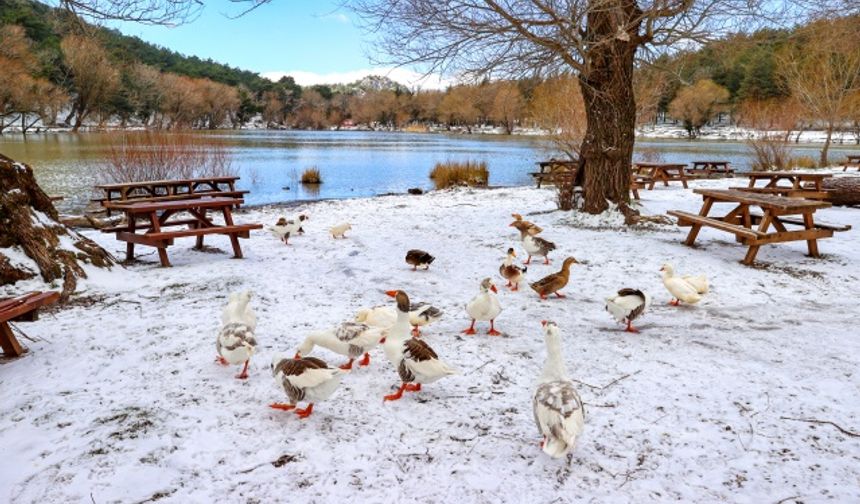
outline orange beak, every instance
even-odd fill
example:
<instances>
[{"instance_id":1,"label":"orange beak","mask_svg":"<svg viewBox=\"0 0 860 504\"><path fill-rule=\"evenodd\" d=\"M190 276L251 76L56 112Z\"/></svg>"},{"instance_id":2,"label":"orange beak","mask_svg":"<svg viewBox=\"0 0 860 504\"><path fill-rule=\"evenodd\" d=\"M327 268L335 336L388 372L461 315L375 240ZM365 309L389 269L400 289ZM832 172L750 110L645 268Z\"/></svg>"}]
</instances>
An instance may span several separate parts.
<instances>
[{"instance_id":1,"label":"orange beak","mask_svg":"<svg viewBox=\"0 0 860 504\"><path fill-rule=\"evenodd\" d=\"M546 326L548 321L546 320L542 320L541 323L542 326Z\"/></svg>"},{"instance_id":2,"label":"orange beak","mask_svg":"<svg viewBox=\"0 0 860 504\"><path fill-rule=\"evenodd\" d=\"M299 360L297 359L301 359L301 355L300 352L297 352L294 357L294 359Z\"/></svg>"},{"instance_id":3,"label":"orange beak","mask_svg":"<svg viewBox=\"0 0 860 504\"><path fill-rule=\"evenodd\" d=\"M496 286L495 285L491 285L490 289L495 293L499 292L498 291Z\"/></svg>"},{"instance_id":4,"label":"orange beak","mask_svg":"<svg viewBox=\"0 0 860 504\"><path fill-rule=\"evenodd\" d=\"M387 292L386 290L386 295L388 295L390 297L396 297L398 291L396 290L388 290Z\"/></svg>"},{"instance_id":5,"label":"orange beak","mask_svg":"<svg viewBox=\"0 0 860 504\"><path fill-rule=\"evenodd\" d=\"M517 257L517 254L514 252L516 251L512 252L512 255L513 257Z\"/></svg>"},{"instance_id":6,"label":"orange beak","mask_svg":"<svg viewBox=\"0 0 860 504\"><path fill-rule=\"evenodd\" d=\"M515 226L515 222L513 222L509 224L509 227L513 227Z\"/></svg>"}]
</instances>

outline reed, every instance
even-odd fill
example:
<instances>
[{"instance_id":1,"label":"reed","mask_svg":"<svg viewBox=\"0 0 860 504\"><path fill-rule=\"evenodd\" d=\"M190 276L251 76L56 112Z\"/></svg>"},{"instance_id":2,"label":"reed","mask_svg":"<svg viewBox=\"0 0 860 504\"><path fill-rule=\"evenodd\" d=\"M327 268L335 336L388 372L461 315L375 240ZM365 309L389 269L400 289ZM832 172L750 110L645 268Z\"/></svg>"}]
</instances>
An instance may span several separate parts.
<instances>
[{"instance_id":1,"label":"reed","mask_svg":"<svg viewBox=\"0 0 860 504\"><path fill-rule=\"evenodd\" d=\"M488 183L489 175L488 164L484 161L470 161L462 162L449 161L437 163L430 173L429 178L433 180L437 190L440 189L457 186L486 186Z\"/></svg>"},{"instance_id":2,"label":"reed","mask_svg":"<svg viewBox=\"0 0 860 504\"><path fill-rule=\"evenodd\" d=\"M317 167L311 167L304 170L301 176L301 184L320 184L323 182L320 171Z\"/></svg>"}]
</instances>

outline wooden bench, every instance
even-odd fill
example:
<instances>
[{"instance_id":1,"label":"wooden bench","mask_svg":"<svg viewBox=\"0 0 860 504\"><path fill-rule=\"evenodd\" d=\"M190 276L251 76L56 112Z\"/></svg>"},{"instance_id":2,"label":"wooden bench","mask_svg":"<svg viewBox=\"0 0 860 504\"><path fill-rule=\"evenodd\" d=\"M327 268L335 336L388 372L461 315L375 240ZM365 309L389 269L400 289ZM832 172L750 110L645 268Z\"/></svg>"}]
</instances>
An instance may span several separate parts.
<instances>
[{"instance_id":1,"label":"wooden bench","mask_svg":"<svg viewBox=\"0 0 860 504\"><path fill-rule=\"evenodd\" d=\"M261 224L234 224L232 217L232 208L243 202L233 198L193 198L184 200L117 204L113 207L126 213L126 225L102 229L102 232L115 232L117 239L126 242L126 261L133 261L135 244L157 247L160 262L163 267L169 267L170 263L166 251L167 247L173 245L174 239L193 236L197 238L195 249L202 250L204 236L214 234L229 235L235 258L243 258L238 238L250 238L250 230L263 228ZM209 210L223 213L224 225L217 225L206 215ZM169 230L163 229L187 224L188 229L178 230ZM188 214L190 218L170 219L177 214ZM139 225L138 219L149 221Z\"/></svg>"},{"instance_id":2,"label":"wooden bench","mask_svg":"<svg viewBox=\"0 0 860 504\"><path fill-rule=\"evenodd\" d=\"M796 189L792 187L738 187L731 187L728 189L763 194L771 194L795 198L820 199L826 199L828 195L826 191L817 191L813 189L805 189L807 188Z\"/></svg>"},{"instance_id":3,"label":"wooden bench","mask_svg":"<svg viewBox=\"0 0 860 504\"><path fill-rule=\"evenodd\" d=\"M857 168L860 172L860 155L848 155L845 162L843 164L843 171L847 171L850 168Z\"/></svg>"},{"instance_id":4,"label":"wooden bench","mask_svg":"<svg viewBox=\"0 0 860 504\"><path fill-rule=\"evenodd\" d=\"M539 171L530 173L535 180L538 189L545 183L556 185L565 182L568 172L573 172L575 175L579 167L579 160L560 160L550 159L552 160L543 161L535 163L539 166Z\"/></svg>"},{"instance_id":5,"label":"wooden bench","mask_svg":"<svg viewBox=\"0 0 860 504\"><path fill-rule=\"evenodd\" d=\"M633 195L634 199L638 200L640 199L639 190L646 188L649 184L653 183L653 178L643 175L639 175L632 172L631 176L630 189Z\"/></svg>"},{"instance_id":6,"label":"wooden bench","mask_svg":"<svg viewBox=\"0 0 860 504\"><path fill-rule=\"evenodd\" d=\"M54 303L61 297L58 292L48 292L34 292L11 299L0 300L0 345L6 357L18 357L26 351L17 340L9 325L13 321L35 321L38 317L38 309L43 306Z\"/></svg>"},{"instance_id":7,"label":"wooden bench","mask_svg":"<svg viewBox=\"0 0 860 504\"><path fill-rule=\"evenodd\" d=\"M730 167L730 163L727 161L692 161L692 168L688 169L688 173L698 175L705 175L706 177L710 177L715 174L726 176L733 176L734 170Z\"/></svg>"},{"instance_id":8,"label":"wooden bench","mask_svg":"<svg viewBox=\"0 0 860 504\"><path fill-rule=\"evenodd\" d=\"M684 243L689 246L693 246L701 228L709 227L734 234L738 241L748 246L748 251L741 263L752 266L761 245L795 241L806 241L809 257L819 257L817 240L832 237L835 231L843 231L851 227L819 224L814 221L815 210L831 207L830 203L813 200L793 198L735 190L695 189L694 193L702 195L703 205L698 215L676 210L669 211L668 214L677 218L680 226L692 226ZM734 208L720 217L709 217L709 213L716 202L732 204ZM788 230L786 225L801 226L801 229ZM760 213L751 211L749 207L757 207L761 209ZM769 232L771 226L775 229Z\"/></svg>"},{"instance_id":9,"label":"wooden bench","mask_svg":"<svg viewBox=\"0 0 860 504\"><path fill-rule=\"evenodd\" d=\"M209 197L214 196L240 198L248 191L238 191L235 186L240 177L234 176L217 176L183 179L158 180L101 184L94 187L104 193L103 197L91 199L106 209L108 216L117 204L123 204L131 201L146 202L185 200L197 197Z\"/></svg>"},{"instance_id":10,"label":"wooden bench","mask_svg":"<svg viewBox=\"0 0 860 504\"><path fill-rule=\"evenodd\" d=\"M633 164L633 171L638 175L649 177L650 181L648 185L648 190L653 190L657 181L662 181L664 186L668 186L670 181L680 181L684 188L688 188L686 172L685 171L686 165L682 164L654 163L650 163L639 162Z\"/></svg>"}]
</instances>

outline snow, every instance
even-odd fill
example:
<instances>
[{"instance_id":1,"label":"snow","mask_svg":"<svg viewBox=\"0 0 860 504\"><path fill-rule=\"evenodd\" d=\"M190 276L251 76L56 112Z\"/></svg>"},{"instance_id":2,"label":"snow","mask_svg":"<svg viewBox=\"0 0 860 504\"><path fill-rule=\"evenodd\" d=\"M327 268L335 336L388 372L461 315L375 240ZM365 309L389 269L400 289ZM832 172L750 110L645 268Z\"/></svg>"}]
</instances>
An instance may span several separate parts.
<instances>
[{"instance_id":1,"label":"snow","mask_svg":"<svg viewBox=\"0 0 860 504\"><path fill-rule=\"evenodd\" d=\"M618 216L587 216L555 211L553 189L507 188L494 190L458 189L427 194L319 202L291 208L253 208L236 215L237 222L274 223L278 216L309 212L306 232L286 246L263 230L242 241L245 260L231 259L228 239L208 236L209 253L192 251L193 239L179 239L169 251L174 268L159 269L153 248L139 247L140 264L91 274L70 307L18 326L30 335L28 356L0 365L0 444L3 448L0 501L23 502L290 502L350 500L373 502L552 502L774 502L791 497L807 502L860 500L860 438L846 436L833 427L782 418L830 420L852 431L860 431L860 343L855 335L859 248L857 209L833 208L815 213L819 220L856 227L819 243L822 259L806 258L803 242L762 247L756 268L740 265L745 249L724 233L703 229L696 249L681 245L685 231L673 225L621 226ZM330 401L319 403L307 421L266 406L286 399L268 373L272 354L292 351L308 333L351 318L359 308L390 302L383 291L398 288L444 309L445 317L422 332L443 360L463 371L389 404L381 400L398 382L397 374L378 348L368 368L354 368ZM485 276L496 278L507 247L518 246L516 231L508 226L514 211L544 228L543 236L558 243L551 267L533 262L525 278L531 282L556 269L565 255L576 256L566 298L541 302L528 287L514 293L500 287L502 337L460 334L469 324L463 308ZM551 460L540 451L530 401L545 355L540 320L553 319L561 328L565 360L587 410L585 430L570 459ZM213 362L221 309L230 291L253 289L260 345L246 382ZM623 287L639 288L654 296L653 308L636 323L643 333L631 336L604 311L603 299ZM668 260L679 274L708 274L712 290L698 306L670 307L658 270ZM702 199L675 185L642 192L642 213L659 215L670 209L698 211ZM429 271L412 272L402 258L409 248L422 248L437 256ZM125 247L110 234L84 233L121 257ZM327 229L343 221L354 224L347 240L331 240ZM726 187L738 180L693 181L691 187ZM337 365L345 359L319 348L312 354Z\"/></svg>"}]
</instances>

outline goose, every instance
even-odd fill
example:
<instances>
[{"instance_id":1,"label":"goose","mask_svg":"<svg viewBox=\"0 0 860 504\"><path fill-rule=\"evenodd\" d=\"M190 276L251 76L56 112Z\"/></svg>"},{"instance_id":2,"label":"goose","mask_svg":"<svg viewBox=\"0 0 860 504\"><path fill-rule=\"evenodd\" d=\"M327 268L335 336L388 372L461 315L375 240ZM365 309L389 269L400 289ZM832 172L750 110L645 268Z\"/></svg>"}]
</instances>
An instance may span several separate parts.
<instances>
[{"instance_id":1,"label":"goose","mask_svg":"<svg viewBox=\"0 0 860 504\"><path fill-rule=\"evenodd\" d=\"M334 239L341 238L346 238L345 233L352 228L350 223L344 223L337 225L330 228L330 233Z\"/></svg>"},{"instance_id":2,"label":"goose","mask_svg":"<svg viewBox=\"0 0 860 504\"><path fill-rule=\"evenodd\" d=\"M244 363L244 367L240 374L235 376L238 379L248 379L248 373L247 372L251 356L255 353L257 342L254 335L254 331L246 324L238 322L232 322L223 326L216 339L216 349L217 353L216 360L223 365L236 365Z\"/></svg>"},{"instance_id":3,"label":"goose","mask_svg":"<svg viewBox=\"0 0 860 504\"><path fill-rule=\"evenodd\" d=\"M425 268L423 269L429 269L430 264L435 260L434 256L420 249L413 249L408 251L405 257L406 263L413 266L413 272L420 266Z\"/></svg>"},{"instance_id":4,"label":"goose","mask_svg":"<svg viewBox=\"0 0 860 504\"><path fill-rule=\"evenodd\" d=\"M500 275L508 281L506 286L517 292L519 284L528 268L524 268L513 264L513 259L517 256L513 248L509 248L505 260L499 269Z\"/></svg>"},{"instance_id":5,"label":"goose","mask_svg":"<svg viewBox=\"0 0 860 504\"><path fill-rule=\"evenodd\" d=\"M669 264L663 264L660 270L661 271L664 285L673 297L669 304L677 307L681 301L690 304L695 304L702 300L702 295L708 292L708 285L706 277L702 276L694 276L680 277L675 275L673 267ZM691 278L692 282L686 279Z\"/></svg>"},{"instance_id":6,"label":"goose","mask_svg":"<svg viewBox=\"0 0 860 504\"><path fill-rule=\"evenodd\" d=\"M252 332L256 330L257 320L255 313L249 303L253 293L251 290L240 292L235 292L230 294L228 300L228 304L223 307L221 320L223 325L233 322L240 322L250 327Z\"/></svg>"},{"instance_id":7,"label":"goose","mask_svg":"<svg viewBox=\"0 0 860 504\"><path fill-rule=\"evenodd\" d=\"M535 422L543 439L541 445L543 452L554 458L559 458L567 454L574 448L577 438L583 432L585 417L584 406L572 381L568 378L563 357L561 339L557 324L550 321L542 321L547 352L547 358L533 398L533 409Z\"/></svg>"},{"instance_id":8,"label":"goose","mask_svg":"<svg viewBox=\"0 0 860 504\"><path fill-rule=\"evenodd\" d=\"M551 264L547 254L556 249L556 245L554 243L531 234L532 224L525 221L513 221L510 225L520 231L523 247L528 254L528 258L523 264L530 264L531 256L541 256L545 258L544 264Z\"/></svg>"},{"instance_id":9,"label":"goose","mask_svg":"<svg viewBox=\"0 0 860 504\"><path fill-rule=\"evenodd\" d=\"M638 329L632 326L632 321L639 317L650 307L651 301L651 296L637 289L627 288L623 288L616 293L618 294L607 298L605 308L618 322L627 324L625 331L629 332L638 333Z\"/></svg>"},{"instance_id":10,"label":"goose","mask_svg":"<svg viewBox=\"0 0 860 504\"><path fill-rule=\"evenodd\" d=\"M535 224L530 222L523 219L522 215L513 212L512 216L515 220L523 223L527 226L528 233L533 236L540 233L544 230Z\"/></svg>"},{"instance_id":11,"label":"goose","mask_svg":"<svg viewBox=\"0 0 860 504\"><path fill-rule=\"evenodd\" d=\"M480 291L465 307L467 314L472 318L470 327L462 331L462 333L471 335L476 333L474 326L477 320L490 322L490 328L487 334L495 336L502 334L494 328L494 320L500 313L502 309L496 295L497 289L490 278L484 278L480 285Z\"/></svg>"},{"instance_id":12,"label":"goose","mask_svg":"<svg viewBox=\"0 0 860 504\"><path fill-rule=\"evenodd\" d=\"M546 299L547 296L554 293L557 297L562 298L566 296L558 292L566 286L569 280L570 266L579 262L573 257L569 257L564 260L561 271L549 275L531 284L530 287L540 295L541 299Z\"/></svg>"},{"instance_id":13,"label":"goose","mask_svg":"<svg viewBox=\"0 0 860 504\"><path fill-rule=\"evenodd\" d=\"M266 226L268 231L288 245L288 239L294 234L303 233L302 225L303 221L307 220L307 215L301 214L295 219L287 219L281 216L274 226Z\"/></svg>"},{"instance_id":14,"label":"goose","mask_svg":"<svg viewBox=\"0 0 860 504\"><path fill-rule=\"evenodd\" d=\"M314 357L292 358L284 354L275 354L271 366L272 374L277 384L283 387L289 399L290 403L273 403L268 406L272 408L284 411L294 410L298 417L304 419L311 415L315 403L330 398L340 384L345 371L337 368L331 368L323 361ZM305 409L297 409L297 404L302 401L309 403Z\"/></svg>"},{"instance_id":15,"label":"goose","mask_svg":"<svg viewBox=\"0 0 860 504\"><path fill-rule=\"evenodd\" d=\"M435 306L425 302L411 303L409 314L410 325L413 327L412 334L415 337L420 337L420 327L429 325L437 321L443 316L444 312ZM375 327L390 328L396 320L396 309L390 306L379 306L371 308L363 309L358 312L354 321L367 324Z\"/></svg>"},{"instance_id":16,"label":"goose","mask_svg":"<svg viewBox=\"0 0 860 504\"><path fill-rule=\"evenodd\" d=\"M423 384L432 383L446 376L459 373L458 371L439 359L438 356L425 341L409 337L409 316L410 302L407 294L402 291L387 291L388 295L395 298L397 305L397 318L383 344L384 353L397 371L401 380L401 384L396 393L384 396L384 402L398 400L402 397L404 391L417 392L421 390Z\"/></svg>"},{"instance_id":17,"label":"goose","mask_svg":"<svg viewBox=\"0 0 860 504\"><path fill-rule=\"evenodd\" d=\"M343 370L350 370L355 359L363 355L363 359L359 361L359 365L363 367L370 364L369 351L384 340L387 329L376 327L372 327L366 324L354 322L344 322L335 328L311 333L297 349L296 358L300 358L304 355L311 353L315 346L321 346L334 352L349 357L348 361L339 367Z\"/></svg>"}]
</instances>

